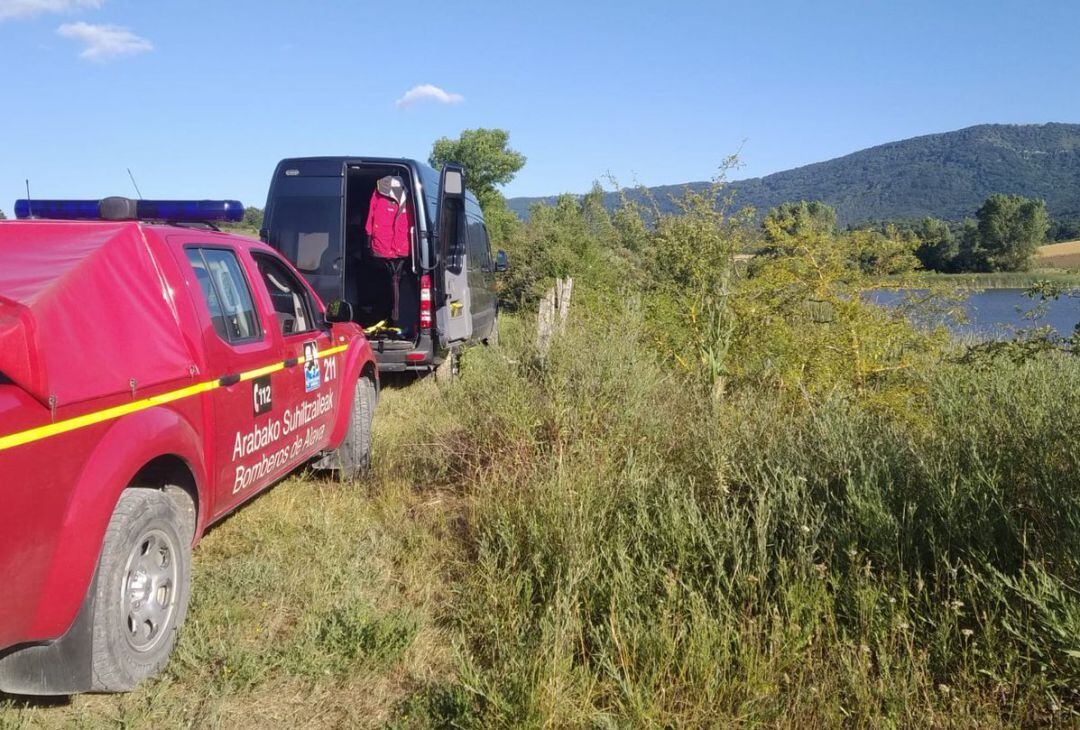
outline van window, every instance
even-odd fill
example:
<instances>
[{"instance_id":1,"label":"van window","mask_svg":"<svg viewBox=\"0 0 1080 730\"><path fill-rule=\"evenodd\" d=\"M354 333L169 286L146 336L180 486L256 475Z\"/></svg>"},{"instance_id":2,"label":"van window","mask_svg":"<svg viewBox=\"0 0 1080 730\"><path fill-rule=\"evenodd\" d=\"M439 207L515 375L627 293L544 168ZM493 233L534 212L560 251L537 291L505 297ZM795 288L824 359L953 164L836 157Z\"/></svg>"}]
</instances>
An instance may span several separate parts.
<instances>
[{"instance_id":1,"label":"van window","mask_svg":"<svg viewBox=\"0 0 1080 730\"><path fill-rule=\"evenodd\" d=\"M224 340L232 344L259 339L261 335L249 288L235 253L230 250L210 248L189 248L186 253L204 295L215 331Z\"/></svg>"},{"instance_id":2,"label":"van window","mask_svg":"<svg viewBox=\"0 0 1080 730\"><path fill-rule=\"evenodd\" d=\"M468 220L468 255L471 267L487 271L491 267L489 246L486 229L483 223L479 220L470 216Z\"/></svg>"},{"instance_id":3,"label":"van window","mask_svg":"<svg viewBox=\"0 0 1080 730\"><path fill-rule=\"evenodd\" d=\"M267 255L255 255L255 259L264 282L269 293L282 334L287 336L310 331L315 329L315 321L307 290L281 262Z\"/></svg>"},{"instance_id":4,"label":"van window","mask_svg":"<svg viewBox=\"0 0 1080 730\"><path fill-rule=\"evenodd\" d=\"M440 173L427 165L419 164L417 170L419 176L422 189L422 195L425 205L425 218L429 226L433 226L434 217L435 217L438 204L440 177Z\"/></svg>"},{"instance_id":5,"label":"van window","mask_svg":"<svg viewBox=\"0 0 1080 730\"><path fill-rule=\"evenodd\" d=\"M267 221L269 244L280 252L304 274L335 275L340 271L341 241L340 237L342 208L341 191L341 177L296 177L281 179L276 183Z\"/></svg>"},{"instance_id":6,"label":"van window","mask_svg":"<svg viewBox=\"0 0 1080 730\"><path fill-rule=\"evenodd\" d=\"M468 234L468 225L469 221L465 214L458 209L451 208L448 213L457 229L457 234L454 238L448 252L447 268L452 273L456 275L461 273L466 263L466 258Z\"/></svg>"}]
</instances>

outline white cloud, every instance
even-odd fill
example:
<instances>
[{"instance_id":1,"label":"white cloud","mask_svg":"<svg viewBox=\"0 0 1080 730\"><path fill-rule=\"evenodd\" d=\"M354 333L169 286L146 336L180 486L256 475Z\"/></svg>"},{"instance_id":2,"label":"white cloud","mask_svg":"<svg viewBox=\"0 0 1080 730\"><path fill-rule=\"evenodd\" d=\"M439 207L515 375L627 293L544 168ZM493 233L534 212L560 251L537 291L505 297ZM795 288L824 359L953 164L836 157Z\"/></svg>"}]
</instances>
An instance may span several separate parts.
<instances>
[{"instance_id":1,"label":"white cloud","mask_svg":"<svg viewBox=\"0 0 1080 730\"><path fill-rule=\"evenodd\" d=\"M152 50L153 46L150 41L133 33L126 28L118 26L93 24L79 22L60 25L56 32L62 36L83 42L86 46L79 55L83 59L93 61L103 61L120 56L137 54Z\"/></svg>"},{"instance_id":2,"label":"white cloud","mask_svg":"<svg viewBox=\"0 0 1080 730\"><path fill-rule=\"evenodd\" d=\"M464 101L464 97L460 94L450 93L432 84L421 84L411 88L400 98L396 102L396 107L407 107L419 101L426 100L432 100L444 104L456 104Z\"/></svg>"},{"instance_id":3,"label":"white cloud","mask_svg":"<svg viewBox=\"0 0 1080 730\"><path fill-rule=\"evenodd\" d=\"M42 14L70 12L85 9L100 9L103 5L105 0L0 0L0 21L11 19L27 18Z\"/></svg>"}]
</instances>

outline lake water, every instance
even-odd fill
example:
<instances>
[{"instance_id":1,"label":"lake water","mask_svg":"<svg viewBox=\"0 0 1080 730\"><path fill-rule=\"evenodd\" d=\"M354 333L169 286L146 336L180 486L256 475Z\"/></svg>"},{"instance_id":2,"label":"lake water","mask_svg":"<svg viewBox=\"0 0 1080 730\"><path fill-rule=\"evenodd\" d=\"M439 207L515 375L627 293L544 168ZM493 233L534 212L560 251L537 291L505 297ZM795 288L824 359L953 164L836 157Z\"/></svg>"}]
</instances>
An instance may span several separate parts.
<instances>
[{"instance_id":1,"label":"lake water","mask_svg":"<svg viewBox=\"0 0 1080 730\"><path fill-rule=\"evenodd\" d=\"M1063 297L1057 300L1048 302L1046 315L1035 321L1025 318L1024 313L1034 309L1039 302L1024 296L1024 289L1003 289L986 289L970 294L962 305L967 314L967 322L960 324L953 322L949 323L950 328L957 333L985 339L1009 337L1016 329L1035 326L1050 325L1061 335L1070 336L1080 319L1080 299ZM870 293L871 300L886 306L895 306L903 302L907 292L878 290ZM937 317L938 322L944 317Z\"/></svg>"}]
</instances>

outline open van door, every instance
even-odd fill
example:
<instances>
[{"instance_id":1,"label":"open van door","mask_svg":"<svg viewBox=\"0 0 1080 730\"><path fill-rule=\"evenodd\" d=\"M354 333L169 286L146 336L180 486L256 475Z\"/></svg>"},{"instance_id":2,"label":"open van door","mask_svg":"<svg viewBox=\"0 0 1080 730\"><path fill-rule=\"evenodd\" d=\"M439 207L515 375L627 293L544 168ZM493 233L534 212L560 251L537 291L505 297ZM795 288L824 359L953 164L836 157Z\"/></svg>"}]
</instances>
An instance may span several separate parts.
<instances>
[{"instance_id":1,"label":"open van door","mask_svg":"<svg viewBox=\"0 0 1080 730\"><path fill-rule=\"evenodd\" d=\"M472 336L472 314L466 264L466 224L464 212L465 191L464 170L461 165L449 163L441 171L437 212L437 237L439 274L442 278L443 290L436 313L436 322L442 346L448 347L463 343Z\"/></svg>"}]
</instances>

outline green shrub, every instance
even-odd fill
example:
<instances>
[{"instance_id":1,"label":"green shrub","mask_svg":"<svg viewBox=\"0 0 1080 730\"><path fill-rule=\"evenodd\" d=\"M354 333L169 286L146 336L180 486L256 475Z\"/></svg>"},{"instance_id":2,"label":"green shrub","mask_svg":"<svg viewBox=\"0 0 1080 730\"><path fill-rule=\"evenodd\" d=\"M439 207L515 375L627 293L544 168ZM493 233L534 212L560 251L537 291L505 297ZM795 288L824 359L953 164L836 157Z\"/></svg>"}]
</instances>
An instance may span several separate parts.
<instances>
[{"instance_id":1,"label":"green shrub","mask_svg":"<svg viewBox=\"0 0 1080 730\"><path fill-rule=\"evenodd\" d=\"M473 698L470 725L518 724L708 726L745 720L783 724L928 724L962 716L975 723L1061 719L1077 709L1080 674L1074 628L1080 606L1075 590L1080 542L1079 450L1080 399L1059 396L1080 391L1080 368L1075 359L1051 354L1022 365L976 369L953 363L919 364L918 418L866 396L893 386L884 380L833 377L833 388L807 393L800 404L769 383L737 382L720 398L708 397L651 346L648 318L630 306L613 320L581 308L540 369L531 357L524 333L501 349L470 352L460 385L444 393L445 407L464 417L428 435L453 464L465 505L464 558L449 618L463 638L461 681Z\"/></svg>"}]
</instances>

